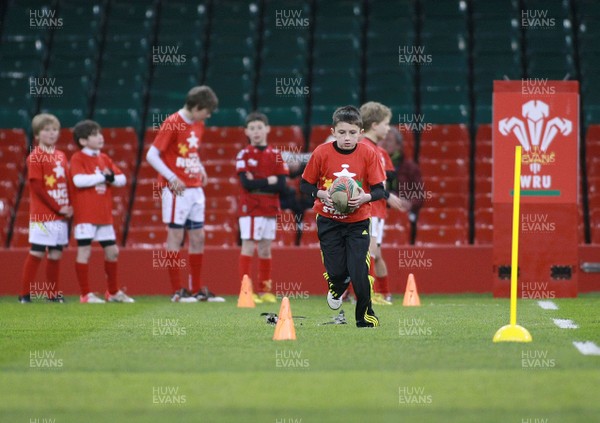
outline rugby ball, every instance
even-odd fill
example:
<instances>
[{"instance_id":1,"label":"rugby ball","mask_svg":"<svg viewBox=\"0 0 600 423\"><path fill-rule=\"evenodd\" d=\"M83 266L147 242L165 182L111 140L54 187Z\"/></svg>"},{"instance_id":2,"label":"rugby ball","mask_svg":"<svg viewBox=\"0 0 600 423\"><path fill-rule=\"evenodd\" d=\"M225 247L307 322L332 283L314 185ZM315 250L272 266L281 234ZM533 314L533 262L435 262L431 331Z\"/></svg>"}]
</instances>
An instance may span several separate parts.
<instances>
[{"instance_id":1,"label":"rugby ball","mask_svg":"<svg viewBox=\"0 0 600 423\"><path fill-rule=\"evenodd\" d=\"M348 207L348 201L353 198L357 197L359 193L357 184L353 179L346 176L342 176L335 179L329 188L330 195L335 211L346 214L354 212L354 208Z\"/></svg>"}]
</instances>

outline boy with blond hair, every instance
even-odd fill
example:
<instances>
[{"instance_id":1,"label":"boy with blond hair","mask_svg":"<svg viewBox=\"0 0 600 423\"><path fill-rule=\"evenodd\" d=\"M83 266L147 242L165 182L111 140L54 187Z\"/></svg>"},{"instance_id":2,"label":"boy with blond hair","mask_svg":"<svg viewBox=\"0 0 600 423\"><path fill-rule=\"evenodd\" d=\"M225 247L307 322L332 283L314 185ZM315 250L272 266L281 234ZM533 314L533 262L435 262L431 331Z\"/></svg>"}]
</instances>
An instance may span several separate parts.
<instances>
[{"instance_id":1,"label":"boy with blond hair","mask_svg":"<svg viewBox=\"0 0 600 423\"><path fill-rule=\"evenodd\" d=\"M19 302L24 303L30 303L32 290L36 290L34 280L40 264L45 255L47 256L46 271L47 284L43 284L44 292L49 287L50 291L43 294L49 301L64 303L64 297L58 287L59 273L59 262L62 256L62 248L68 244L68 228L67 219L73 215L73 209L70 204L68 188L68 165L66 155L55 148L60 129L60 122L54 115L43 113L35 116L32 121L32 127L34 138L38 144L27 158L28 180L30 187L30 215L29 238L31 248L24 264Z\"/></svg>"},{"instance_id":2,"label":"boy with blond hair","mask_svg":"<svg viewBox=\"0 0 600 423\"><path fill-rule=\"evenodd\" d=\"M381 244L383 239L385 220L387 216L387 206L397 210L407 211L406 204L397 196L386 190L383 199L373 202L371 217L371 240L369 248L371 260L370 273L376 279L375 292L373 296L373 303L383 305L391 305L392 299L388 281L387 267L381 252ZM386 106L377 102L367 102L361 106L360 110L365 132L360 142L370 147L375 151L382 163L388 180L393 180L395 171L389 153L377 144L385 138L390 128L391 110Z\"/></svg>"}]
</instances>

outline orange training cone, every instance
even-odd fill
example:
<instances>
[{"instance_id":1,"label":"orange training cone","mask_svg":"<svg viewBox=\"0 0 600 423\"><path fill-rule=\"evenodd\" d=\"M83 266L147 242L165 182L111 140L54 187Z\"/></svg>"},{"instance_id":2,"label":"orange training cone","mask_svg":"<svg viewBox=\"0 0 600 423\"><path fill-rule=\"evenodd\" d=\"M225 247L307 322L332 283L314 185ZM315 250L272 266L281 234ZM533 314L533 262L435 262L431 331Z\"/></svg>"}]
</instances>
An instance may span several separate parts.
<instances>
[{"instance_id":1,"label":"orange training cone","mask_svg":"<svg viewBox=\"0 0 600 423\"><path fill-rule=\"evenodd\" d=\"M241 288L237 304L237 307L242 308L254 308L255 304L253 298L253 292L252 283L248 275L244 275L241 284Z\"/></svg>"},{"instance_id":2,"label":"orange training cone","mask_svg":"<svg viewBox=\"0 0 600 423\"><path fill-rule=\"evenodd\" d=\"M289 297L283 297L281 304L277 322L272 340L296 340L296 335L289 301Z\"/></svg>"},{"instance_id":3,"label":"orange training cone","mask_svg":"<svg viewBox=\"0 0 600 423\"><path fill-rule=\"evenodd\" d=\"M418 294L415 280L412 272L408 277L406 289L403 301L403 306L420 306L420 299Z\"/></svg>"}]
</instances>

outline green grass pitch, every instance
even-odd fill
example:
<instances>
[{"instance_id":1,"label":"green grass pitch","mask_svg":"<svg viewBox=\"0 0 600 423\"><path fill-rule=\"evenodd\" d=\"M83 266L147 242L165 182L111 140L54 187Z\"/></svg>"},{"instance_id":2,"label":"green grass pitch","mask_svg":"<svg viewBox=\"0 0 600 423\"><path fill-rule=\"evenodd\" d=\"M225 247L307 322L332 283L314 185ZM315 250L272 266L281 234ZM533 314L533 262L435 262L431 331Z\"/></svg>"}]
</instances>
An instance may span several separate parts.
<instances>
[{"instance_id":1,"label":"green grass pitch","mask_svg":"<svg viewBox=\"0 0 600 423\"><path fill-rule=\"evenodd\" d=\"M18 304L13 297L0 298L0 399L0 422L304 422L518 422L600 422L600 356L584 356L573 346L572 341L591 341L600 346L600 293L582 295L577 299L555 299L558 310L542 310L534 300L519 300L518 321L533 335L533 343L491 343L496 330L509 322L509 299L494 299L489 295L421 296L422 307L403 308L399 298L393 306L374 307L382 325L375 329L357 329L354 324L354 305L343 304L349 325L320 325L338 313L328 309L323 296L291 300L292 313L307 319L295 319L297 341L271 341L274 327L266 323L260 312L278 312L279 305L260 304L254 309L237 309L235 297L227 297L227 303L173 304L165 297L138 297L136 304L79 305L72 296L67 304ZM579 329L559 329L552 318L572 319Z\"/></svg>"}]
</instances>

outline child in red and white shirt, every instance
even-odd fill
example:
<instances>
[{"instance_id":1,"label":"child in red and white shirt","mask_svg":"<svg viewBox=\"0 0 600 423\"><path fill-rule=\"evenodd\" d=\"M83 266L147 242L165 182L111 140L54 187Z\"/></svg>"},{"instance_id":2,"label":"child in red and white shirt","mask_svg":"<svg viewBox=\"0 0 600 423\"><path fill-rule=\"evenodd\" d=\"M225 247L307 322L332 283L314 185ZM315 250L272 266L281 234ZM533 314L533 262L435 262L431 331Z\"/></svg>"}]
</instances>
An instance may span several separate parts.
<instances>
[{"instance_id":1,"label":"child in red and white shirt","mask_svg":"<svg viewBox=\"0 0 600 423\"><path fill-rule=\"evenodd\" d=\"M32 292L54 302L64 302L64 297L58 288L59 270L59 262L62 255L62 249L68 242L68 225L66 219L72 217L73 211L69 201L68 184L68 167L66 155L55 148L60 128L59 120L53 115L49 114L39 114L32 119L32 126L34 137L38 144L31 152L27 159L28 175L28 182L30 186L30 216L29 239L31 248L24 265L21 283L21 293L18 300L22 303L30 303ZM34 282L37 271L47 251L46 275L47 281L39 286Z\"/></svg>"},{"instance_id":2,"label":"child in red and white shirt","mask_svg":"<svg viewBox=\"0 0 600 423\"><path fill-rule=\"evenodd\" d=\"M271 266L271 244L276 234L276 218L280 211L280 199L279 193L285 189L286 181L289 170L279 151L267 145L267 136L270 130L268 119L264 114L256 112L247 116L245 133L251 143L239 152L236 159L236 172L239 177L242 188L240 192L240 214L239 221L242 243L239 267L240 281L244 275L250 275L252 260L256 246L259 259L259 282L258 291L260 295L254 295L254 302L276 302L276 298L272 291Z\"/></svg>"},{"instance_id":3,"label":"child in red and white shirt","mask_svg":"<svg viewBox=\"0 0 600 423\"><path fill-rule=\"evenodd\" d=\"M116 244L116 237L113 225L112 208L112 186L119 187L126 185L126 177L107 155L100 151L104 145L104 141L99 124L89 119L78 123L74 128L73 133L75 142L82 150L72 156L70 164L73 185L74 227L74 233L78 246L76 262L76 272L81 292L80 303L102 303L106 302L90 291L89 284L89 261L92 241L98 241L103 248L105 257L104 266L107 277L108 288L105 294L105 300L111 302L134 303L133 299L120 290L117 281L117 270L118 248Z\"/></svg>"}]
</instances>

